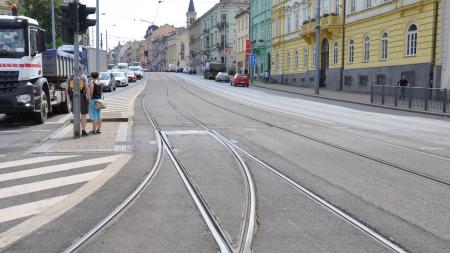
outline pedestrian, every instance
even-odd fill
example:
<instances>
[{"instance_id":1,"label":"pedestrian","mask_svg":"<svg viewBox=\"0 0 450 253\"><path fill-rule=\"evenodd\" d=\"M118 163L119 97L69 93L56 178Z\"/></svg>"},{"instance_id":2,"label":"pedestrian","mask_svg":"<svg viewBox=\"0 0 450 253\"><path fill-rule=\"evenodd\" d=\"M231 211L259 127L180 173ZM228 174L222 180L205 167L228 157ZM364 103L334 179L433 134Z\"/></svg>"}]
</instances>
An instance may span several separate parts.
<instances>
[{"instance_id":1,"label":"pedestrian","mask_svg":"<svg viewBox=\"0 0 450 253\"><path fill-rule=\"evenodd\" d=\"M409 83L407 80L405 75L402 75L401 79L398 83L398 86L400 86L401 92L401 93L399 98L404 100L406 99L405 95L406 91L406 87L410 84Z\"/></svg>"},{"instance_id":2,"label":"pedestrian","mask_svg":"<svg viewBox=\"0 0 450 253\"><path fill-rule=\"evenodd\" d=\"M89 85L88 92L89 102L90 100L89 107L89 115L92 122L92 130L89 134L100 134L101 132L101 126L102 122L101 115L101 108L95 104L99 101L98 100L102 99L102 86L98 80L99 74L98 72L92 72L91 75L92 80L90 84Z\"/></svg>"},{"instance_id":3,"label":"pedestrian","mask_svg":"<svg viewBox=\"0 0 450 253\"><path fill-rule=\"evenodd\" d=\"M267 84L269 81L269 72L266 70L264 74L264 80Z\"/></svg>"},{"instance_id":4,"label":"pedestrian","mask_svg":"<svg viewBox=\"0 0 450 253\"><path fill-rule=\"evenodd\" d=\"M81 136L87 136L86 127L87 122L88 106L89 101L88 100L87 89L88 81L87 77L83 74L83 67L81 64L79 67L79 76L80 98L80 105L81 123L81 127L82 131ZM74 76L72 75L69 80L69 90L72 103L73 104L73 98L74 80ZM72 113L73 111L73 106L72 107Z\"/></svg>"}]
</instances>

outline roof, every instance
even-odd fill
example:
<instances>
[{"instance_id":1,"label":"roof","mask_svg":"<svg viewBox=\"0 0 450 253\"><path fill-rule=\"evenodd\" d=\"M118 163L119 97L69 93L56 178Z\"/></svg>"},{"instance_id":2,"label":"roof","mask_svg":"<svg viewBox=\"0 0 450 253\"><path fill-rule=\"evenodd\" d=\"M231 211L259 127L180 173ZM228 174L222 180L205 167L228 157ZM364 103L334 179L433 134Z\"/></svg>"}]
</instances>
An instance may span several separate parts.
<instances>
[{"instance_id":1,"label":"roof","mask_svg":"<svg viewBox=\"0 0 450 253\"><path fill-rule=\"evenodd\" d=\"M34 19L28 17L22 16L3 15L2 15L0 15L0 20L15 22L17 22L21 20L28 20L28 23L31 24L35 25L39 25L37 21Z\"/></svg>"},{"instance_id":2,"label":"roof","mask_svg":"<svg viewBox=\"0 0 450 253\"><path fill-rule=\"evenodd\" d=\"M193 0L190 0L188 10L188 12L195 12L195 8L194 5Z\"/></svg>"}]
</instances>

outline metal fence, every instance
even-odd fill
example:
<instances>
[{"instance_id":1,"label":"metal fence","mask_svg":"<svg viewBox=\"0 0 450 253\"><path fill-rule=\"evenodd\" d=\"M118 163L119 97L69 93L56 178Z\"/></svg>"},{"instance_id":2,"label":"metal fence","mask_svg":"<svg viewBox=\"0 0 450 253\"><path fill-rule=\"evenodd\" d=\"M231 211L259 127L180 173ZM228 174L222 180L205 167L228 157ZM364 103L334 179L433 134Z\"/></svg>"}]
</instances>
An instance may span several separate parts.
<instances>
[{"instance_id":1,"label":"metal fence","mask_svg":"<svg viewBox=\"0 0 450 253\"><path fill-rule=\"evenodd\" d=\"M427 88L419 87L405 87L382 85L371 85L371 103L399 107L435 112L448 113L450 109L450 90L446 89Z\"/></svg>"}]
</instances>

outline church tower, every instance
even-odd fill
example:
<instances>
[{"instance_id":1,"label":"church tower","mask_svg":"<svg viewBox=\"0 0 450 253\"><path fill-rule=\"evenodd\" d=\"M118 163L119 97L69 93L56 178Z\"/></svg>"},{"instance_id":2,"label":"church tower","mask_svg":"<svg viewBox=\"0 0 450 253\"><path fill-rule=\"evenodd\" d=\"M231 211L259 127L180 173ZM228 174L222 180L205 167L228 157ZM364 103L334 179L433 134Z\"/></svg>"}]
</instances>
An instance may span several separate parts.
<instances>
[{"instance_id":1,"label":"church tower","mask_svg":"<svg viewBox=\"0 0 450 253\"><path fill-rule=\"evenodd\" d=\"M188 28L195 22L197 14L195 10L195 9L194 5L193 0L190 0L188 10L186 14L187 20L187 28Z\"/></svg>"}]
</instances>

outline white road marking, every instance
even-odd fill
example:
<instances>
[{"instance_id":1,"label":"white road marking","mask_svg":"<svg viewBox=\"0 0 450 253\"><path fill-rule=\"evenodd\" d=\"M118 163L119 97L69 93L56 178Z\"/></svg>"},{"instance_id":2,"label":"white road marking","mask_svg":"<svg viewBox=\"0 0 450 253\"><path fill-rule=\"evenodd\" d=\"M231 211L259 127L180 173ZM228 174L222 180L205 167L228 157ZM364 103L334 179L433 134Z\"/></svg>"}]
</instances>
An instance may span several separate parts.
<instances>
[{"instance_id":1,"label":"white road marking","mask_svg":"<svg viewBox=\"0 0 450 253\"><path fill-rule=\"evenodd\" d=\"M11 197L40 191L60 187L80 183L88 181L94 178L103 172L105 170L98 170L100 171L95 171L81 174L42 181L20 185L9 187L4 188L0 189L0 199L3 198Z\"/></svg>"},{"instance_id":2,"label":"white road marking","mask_svg":"<svg viewBox=\"0 0 450 253\"><path fill-rule=\"evenodd\" d=\"M44 210L53 205L59 202L69 195L63 195L56 197L33 202L1 209L0 210L0 223L30 216L40 213Z\"/></svg>"},{"instance_id":3,"label":"white road marking","mask_svg":"<svg viewBox=\"0 0 450 253\"><path fill-rule=\"evenodd\" d=\"M172 131L164 131L162 132L168 135L205 135L209 134L209 132L204 130L176 130Z\"/></svg>"},{"instance_id":4,"label":"white road marking","mask_svg":"<svg viewBox=\"0 0 450 253\"><path fill-rule=\"evenodd\" d=\"M114 155L116 156L111 156L99 158L80 161L69 163L54 165L31 169L20 171L8 173L0 174L0 182L4 181L17 179L47 174L65 171L89 166L110 163L119 157L119 155Z\"/></svg>"},{"instance_id":5,"label":"white road marking","mask_svg":"<svg viewBox=\"0 0 450 253\"><path fill-rule=\"evenodd\" d=\"M125 142L127 140L128 128L128 122L122 122L119 124L119 128L116 137L116 142Z\"/></svg>"},{"instance_id":6,"label":"white road marking","mask_svg":"<svg viewBox=\"0 0 450 253\"><path fill-rule=\"evenodd\" d=\"M4 131L0 131L0 133L20 133L23 131L15 130L2 130Z\"/></svg>"},{"instance_id":7,"label":"white road marking","mask_svg":"<svg viewBox=\"0 0 450 253\"><path fill-rule=\"evenodd\" d=\"M0 169L2 169L12 167L21 166L45 162L58 160L76 157L77 155L68 155L64 156L47 156L37 157L20 160L6 162L0 163Z\"/></svg>"},{"instance_id":8,"label":"white road marking","mask_svg":"<svg viewBox=\"0 0 450 253\"><path fill-rule=\"evenodd\" d=\"M52 130L32 130L32 132L50 132L54 130Z\"/></svg>"},{"instance_id":9,"label":"white road marking","mask_svg":"<svg viewBox=\"0 0 450 253\"><path fill-rule=\"evenodd\" d=\"M437 147L420 147L420 149L425 150L443 150L447 148Z\"/></svg>"}]
</instances>

